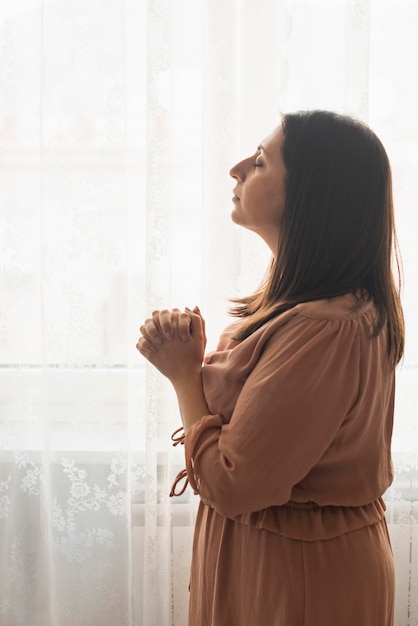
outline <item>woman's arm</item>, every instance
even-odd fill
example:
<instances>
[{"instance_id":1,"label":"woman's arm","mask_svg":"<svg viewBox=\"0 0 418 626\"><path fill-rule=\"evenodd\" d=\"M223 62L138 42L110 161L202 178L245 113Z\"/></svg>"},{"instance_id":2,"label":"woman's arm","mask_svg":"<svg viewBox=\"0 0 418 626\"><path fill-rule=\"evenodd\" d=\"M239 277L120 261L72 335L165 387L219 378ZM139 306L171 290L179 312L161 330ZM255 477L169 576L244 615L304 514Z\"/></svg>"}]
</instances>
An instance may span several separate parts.
<instances>
[{"instance_id":1,"label":"woman's arm","mask_svg":"<svg viewBox=\"0 0 418 626\"><path fill-rule=\"evenodd\" d=\"M198 308L192 311L188 309L184 312L175 309L171 310L153 311L152 317L146 320L140 329L141 335L136 347L141 354L165 376L170 380L176 392L181 416L185 432L202 417L210 413L204 396L202 378L202 364L206 342L204 321Z\"/></svg>"},{"instance_id":2,"label":"woman's arm","mask_svg":"<svg viewBox=\"0 0 418 626\"><path fill-rule=\"evenodd\" d=\"M286 503L291 497L293 490L319 462L330 448L327 458L332 464L341 457L340 444L348 453L351 449L347 439L351 436L344 428L337 438L337 433L356 401L359 390L359 336L357 323L310 319L297 316L268 339L255 365L244 381L230 418L226 423L222 414L205 416L187 432L184 440L187 470L190 483L201 498L223 515L230 517ZM370 361L371 370L379 370L378 363ZM321 478L316 486L320 490L324 482ZM319 471L328 473L325 464ZM378 349L375 355L378 361ZM368 336L364 340L371 341Z\"/></svg>"}]
</instances>

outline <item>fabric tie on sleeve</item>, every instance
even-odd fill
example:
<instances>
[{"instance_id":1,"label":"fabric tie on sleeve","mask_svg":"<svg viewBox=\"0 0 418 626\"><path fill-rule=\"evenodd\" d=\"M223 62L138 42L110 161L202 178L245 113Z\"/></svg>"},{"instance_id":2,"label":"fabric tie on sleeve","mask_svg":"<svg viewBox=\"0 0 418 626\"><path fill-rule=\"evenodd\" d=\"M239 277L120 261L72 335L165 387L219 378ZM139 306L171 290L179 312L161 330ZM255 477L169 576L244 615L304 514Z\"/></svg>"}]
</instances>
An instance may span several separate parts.
<instances>
[{"instance_id":1,"label":"fabric tie on sleeve","mask_svg":"<svg viewBox=\"0 0 418 626\"><path fill-rule=\"evenodd\" d=\"M171 436L171 440L173 441L173 447L177 446L179 444L184 444L185 435L183 426L182 426L175 430Z\"/></svg>"},{"instance_id":2,"label":"fabric tie on sleeve","mask_svg":"<svg viewBox=\"0 0 418 626\"><path fill-rule=\"evenodd\" d=\"M176 496L181 496L186 490L189 483L188 477L186 469L182 469L177 475L175 479L171 488L169 496L171 497ZM171 436L171 440L173 441L173 447L178 446L176 445L180 444L184 445L185 435L183 427L179 427L181 428L176 429ZM178 484L184 479L184 483L178 492L176 491Z\"/></svg>"},{"instance_id":3,"label":"fabric tie on sleeve","mask_svg":"<svg viewBox=\"0 0 418 626\"><path fill-rule=\"evenodd\" d=\"M183 469L177 474L170 491L169 496L171 497L176 496L180 496L184 493L188 486L189 482L186 469ZM185 481L183 485L180 489L180 491L176 491L177 485L184 479Z\"/></svg>"}]
</instances>

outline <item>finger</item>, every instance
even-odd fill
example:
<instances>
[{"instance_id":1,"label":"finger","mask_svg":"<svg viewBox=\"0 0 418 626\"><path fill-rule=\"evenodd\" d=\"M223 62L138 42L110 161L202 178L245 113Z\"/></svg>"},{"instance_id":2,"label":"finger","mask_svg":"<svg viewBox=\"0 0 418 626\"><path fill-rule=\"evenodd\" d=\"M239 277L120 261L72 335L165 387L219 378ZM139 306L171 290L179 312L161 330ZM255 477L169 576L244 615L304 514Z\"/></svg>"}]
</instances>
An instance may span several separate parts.
<instances>
[{"instance_id":1,"label":"finger","mask_svg":"<svg viewBox=\"0 0 418 626\"><path fill-rule=\"evenodd\" d=\"M157 326L160 330L161 336L165 336L169 340L173 339L178 327L178 317L181 311L177 308L173 308L171 311L167 310L158 311L153 314L155 322Z\"/></svg>"},{"instance_id":2,"label":"finger","mask_svg":"<svg viewBox=\"0 0 418 626\"><path fill-rule=\"evenodd\" d=\"M156 327L153 319L147 319L141 327L140 326L140 331L144 338L157 346L162 344L163 340L160 334L160 331L158 327Z\"/></svg>"},{"instance_id":3,"label":"finger","mask_svg":"<svg viewBox=\"0 0 418 626\"><path fill-rule=\"evenodd\" d=\"M138 339L138 341L136 345L137 350L144 356L146 357L150 355L152 353L156 353L157 349L154 344L149 341L143 336Z\"/></svg>"},{"instance_id":4,"label":"finger","mask_svg":"<svg viewBox=\"0 0 418 626\"><path fill-rule=\"evenodd\" d=\"M206 339L206 324L201 312L198 306L196 305L193 309L193 313L197 314L201 319L202 323L202 329L203 335Z\"/></svg>"},{"instance_id":5,"label":"finger","mask_svg":"<svg viewBox=\"0 0 418 626\"><path fill-rule=\"evenodd\" d=\"M173 334L174 337L178 332L178 328L179 318L181 312L179 308L173 308L170 312L171 322Z\"/></svg>"},{"instance_id":6,"label":"finger","mask_svg":"<svg viewBox=\"0 0 418 626\"><path fill-rule=\"evenodd\" d=\"M161 341L163 340L163 332L161 328L160 319L160 315L161 315L163 311L158 310L154 310L151 315L151 318L154 325L156 334L160 337Z\"/></svg>"},{"instance_id":7,"label":"finger","mask_svg":"<svg viewBox=\"0 0 418 626\"><path fill-rule=\"evenodd\" d=\"M202 340L205 338L204 331L204 321L202 317L198 314L192 312L190 315L190 335L197 340Z\"/></svg>"},{"instance_id":8,"label":"finger","mask_svg":"<svg viewBox=\"0 0 418 626\"><path fill-rule=\"evenodd\" d=\"M180 312L178 319L178 334L180 338L183 342L187 342L190 337L190 328L191 318L188 312Z\"/></svg>"}]
</instances>

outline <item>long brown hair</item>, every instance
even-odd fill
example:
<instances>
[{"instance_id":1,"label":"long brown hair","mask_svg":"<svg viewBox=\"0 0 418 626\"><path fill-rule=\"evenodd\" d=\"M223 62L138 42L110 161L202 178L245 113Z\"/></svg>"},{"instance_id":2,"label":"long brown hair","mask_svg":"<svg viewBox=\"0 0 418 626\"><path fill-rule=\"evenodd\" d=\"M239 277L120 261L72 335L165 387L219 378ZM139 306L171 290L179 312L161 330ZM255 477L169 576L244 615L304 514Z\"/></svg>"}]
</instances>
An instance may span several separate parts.
<instances>
[{"instance_id":1,"label":"long brown hair","mask_svg":"<svg viewBox=\"0 0 418 626\"><path fill-rule=\"evenodd\" d=\"M360 294L360 300L373 299L377 310L376 336L387 324L388 330L388 350L391 362L395 365L402 358L404 346L404 324L399 294L400 282L400 263L395 228L390 164L385 150L380 140L366 125L350 117L326 111L302 111L285 115L282 121L284 134L283 157L287 169L286 199L280 230L278 250L260 287L250 296L231 300L235 305L230 311L232 315L244 318L236 335L236 339L244 339L270 319L302 302L331 298L350 293ZM398 281L396 285L391 265L393 258L396 263Z\"/></svg>"}]
</instances>

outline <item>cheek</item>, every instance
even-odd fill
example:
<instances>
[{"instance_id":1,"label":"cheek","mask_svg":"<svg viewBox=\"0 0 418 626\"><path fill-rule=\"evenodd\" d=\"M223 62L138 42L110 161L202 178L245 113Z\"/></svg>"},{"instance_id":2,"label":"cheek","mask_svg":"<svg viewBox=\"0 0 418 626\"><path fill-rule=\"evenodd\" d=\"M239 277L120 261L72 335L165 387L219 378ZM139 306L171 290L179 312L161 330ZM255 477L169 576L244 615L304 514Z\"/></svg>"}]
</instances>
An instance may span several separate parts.
<instances>
[{"instance_id":1,"label":"cheek","mask_svg":"<svg viewBox=\"0 0 418 626\"><path fill-rule=\"evenodd\" d=\"M242 203L250 210L258 210L262 207L267 205L269 201L269 195L266 186L255 182L251 185L249 185L243 189L243 193L241 199Z\"/></svg>"},{"instance_id":2,"label":"cheek","mask_svg":"<svg viewBox=\"0 0 418 626\"><path fill-rule=\"evenodd\" d=\"M286 197L285 194L285 190L286 189L282 188L278 191L276 190L274 205L275 203L275 210L277 215L280 220L282 216L284 211Z\"/></svg>"},{"instance_id":3,"label":"cheek","mask_svg":"<svg viewBox=\"0 0 418 626\"><path fill-rule=\"evenodd\" d=\"M269 217L272 223L279 224L284 210L284 206L285 200L284 196L275 189L266 200L265 209L266 207L266 213Z\"/></svg>"}]
</instances>

